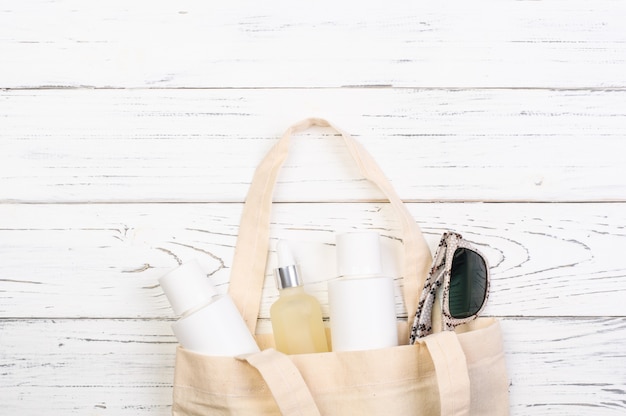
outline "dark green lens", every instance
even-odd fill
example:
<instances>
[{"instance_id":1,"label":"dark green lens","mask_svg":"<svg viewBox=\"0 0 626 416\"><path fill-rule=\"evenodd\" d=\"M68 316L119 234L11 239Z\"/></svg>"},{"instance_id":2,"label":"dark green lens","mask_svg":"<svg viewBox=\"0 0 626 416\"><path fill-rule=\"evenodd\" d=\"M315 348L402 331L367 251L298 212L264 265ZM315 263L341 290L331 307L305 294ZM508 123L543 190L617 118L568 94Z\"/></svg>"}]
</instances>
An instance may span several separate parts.
<instances>
[{"instance_id":1,"label":"dark green lens","mask_svg":"<svg viewBox=\"0 0 626 416\"><path fill-rule=\"evenodd\" d=\"M482 306L486 298L487 282L487 269L486 264L481 255L469 249L463 248L458 248L454 254L452 264L449 297L449 310L453 318L460 319L466 318L476 314Z\"/></svg>"}]
</instances>

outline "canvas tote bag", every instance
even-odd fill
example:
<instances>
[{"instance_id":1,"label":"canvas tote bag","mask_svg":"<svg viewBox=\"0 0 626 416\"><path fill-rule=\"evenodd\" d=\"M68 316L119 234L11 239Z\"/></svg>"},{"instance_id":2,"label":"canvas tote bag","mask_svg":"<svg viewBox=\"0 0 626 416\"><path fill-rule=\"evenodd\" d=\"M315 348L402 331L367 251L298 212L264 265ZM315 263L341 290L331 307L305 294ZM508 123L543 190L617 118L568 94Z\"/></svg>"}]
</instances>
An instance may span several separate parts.
<instances>
[{"instance_id":1,"label":"canvas tote bag","mask_svg":"<svg viewBox=\"0 0 626 416\"><path fill-rule=\"evenodd\" d=\"M176 355L173 406L173 414L177 416L236 415L333 416L358 415L373 416L434 415L457 416L508 416L508 379L506 373L500 327L496 319L480 318L456 332L446 331L425 337L415 344L368 351L316 353L286 356L272 348L273 342L271 334L257 334L256 339L263 352L237 358L204 356L178 347ZM313 126L330 127L339 133L362 175L378 187L389 201L400 221L404 248L403 297L410 318L416 311L418 298L431 262L431 254L417 224L369 154L351 137L322 119L307 119L290 127L259 165L255 173L243 210L228 290L253 334L255 331L266 267L272 194L279 170L288 155L290 136ZM407 322L399 321L401 338L408 342Z\"/></svg>"}]
</instances>

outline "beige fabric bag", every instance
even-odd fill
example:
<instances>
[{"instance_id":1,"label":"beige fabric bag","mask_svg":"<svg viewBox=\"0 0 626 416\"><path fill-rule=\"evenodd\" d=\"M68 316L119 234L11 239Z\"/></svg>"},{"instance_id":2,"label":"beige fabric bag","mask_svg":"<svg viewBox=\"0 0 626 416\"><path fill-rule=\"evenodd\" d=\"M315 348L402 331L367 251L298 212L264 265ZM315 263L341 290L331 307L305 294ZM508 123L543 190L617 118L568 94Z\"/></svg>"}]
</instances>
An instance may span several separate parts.
<instances>
[{"instance_id":1,"label":"beige fabric bag","mask_svg":"<svg viewBox=\"0 0 626 416\"><path fill-rule=\"evenodd\" d=\"M270 415L299 416L392 415L498 416L509 415L508 386L499 324L495 319L480 318L463 329L464 333L442 332L428 336L415 344L368 351L309 354L287 356L272 349L271 334L258 334L256 338L262 352L243 357L212 357L196 354L179 347L176 356L173 415ZM320 119L307 119L291 127L271 150L256 170L243 211L233 264L229 291L251 331L255 331L265 273L269 239L269 225L273 189L281 166L287 156L291 135L314 125L333 128L339 132L362 174L379 188L389 200L401 222L404 251L403 295L409 316L415 312L419 295L431 262L431 254L417 224L369 154L348 135ZM399 322L402 338L408 341L407 322Z\"/></svg>"}]
</instances>

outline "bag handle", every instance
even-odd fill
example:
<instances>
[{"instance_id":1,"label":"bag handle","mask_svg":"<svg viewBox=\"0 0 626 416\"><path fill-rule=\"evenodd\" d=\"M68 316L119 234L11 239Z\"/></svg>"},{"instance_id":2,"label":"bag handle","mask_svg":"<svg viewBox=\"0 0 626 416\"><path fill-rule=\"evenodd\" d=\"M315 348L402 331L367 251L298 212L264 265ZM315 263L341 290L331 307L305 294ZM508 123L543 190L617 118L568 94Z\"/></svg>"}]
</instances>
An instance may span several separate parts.
<instances>
[{"instance_id":1,"label":"bag handle","mask_svg":"<svg viewBox=\"0 0 626 416\"><path fill-rule=\"evenodd\" d=\"M267 154L256 169L243 209L228 290L250 330L254 335L261 301L269 244L270 215L273 191L279 171L288 155L290 139L293 134L306 130L312 126L329 127L340 134L350 154L357 164L362 175L377 186L389 201L400 219L403 238L404 251L403 296L408 315L414 314L417 308L418 296L431 264L431 254L419 227L389 182L368 152L345 132L323 119L317 118L309 118L291 126Z\"/></svg>"},{"instance_id":2,"label":"bag handle","mask_svg":"<svg viewBox=\"0 0 626 416\"><path fill-rule=\"evenodd\" d=\"M441 416L470 416L470 383L466 358L458 339L457 334L452 331L445 331L424 337L418 343L425 345L433 361L438 385ZM298 369L288 356L273 349L267 349L259 353L250 354L239 358L246 361L258 370L271 392L283 416L321 416L312 395Z\"/></svg>"},{"instance_id":3,"label":"bag handle","mask_svg":"<svg viewBox=\"0 0 626 416\"><path fill-rule=\"evenodd\" d=\"M266 383L280 410L283 416L321 416L312 396L298 369L288 357L288 356L271 348L258 353L251 354L238 358L246 361L252 366L257 369Z\"/></svg>"},{"instance_id":4,"label":"bag handle","mask_svg":"<svg viewBox=\"0 0 626 416\"><path fill-rule=\"evenodd\" d=\"M439 393L441 413L442 416L469 416L470 412L470 382L466 358L458 339L458 335L453 331L445 331L427 336L422 339L423 343L427 346L429 353L434 364L437 380Z\"/></svg>"}]
</instances>

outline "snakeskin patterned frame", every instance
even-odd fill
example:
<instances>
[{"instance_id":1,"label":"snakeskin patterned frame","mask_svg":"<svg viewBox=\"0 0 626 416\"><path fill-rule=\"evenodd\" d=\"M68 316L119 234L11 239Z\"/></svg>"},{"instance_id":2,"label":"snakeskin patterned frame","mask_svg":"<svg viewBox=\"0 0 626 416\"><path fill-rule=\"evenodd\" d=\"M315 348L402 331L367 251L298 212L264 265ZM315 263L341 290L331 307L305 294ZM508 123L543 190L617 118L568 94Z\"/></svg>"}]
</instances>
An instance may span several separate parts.
<instances>
[{"instance_id":1,"label":"snakeskin patterned frame","mask_svg":"<svg viewBox=\"0 0 626 416\"><path fill-rule=\"evenodd\" d=\"M414 344L416 339L424 337L432 333L432 310L438 290L443 284L442 325L442 330L453 330L457 326L468 322L476 318L482 311L486 305L489 294L490 276L489 265L485 256L475 248L459 234L455 232L449 231L444 233L439 243L432 266L421 294L410 335L410 344ZM459 319L453 317L450 312L449 301L450 278L454 254L459 247L477 253L485 263L486 273L486 283L484 300L478 311L470 317Z\"/></svg>"}]
</instances>

